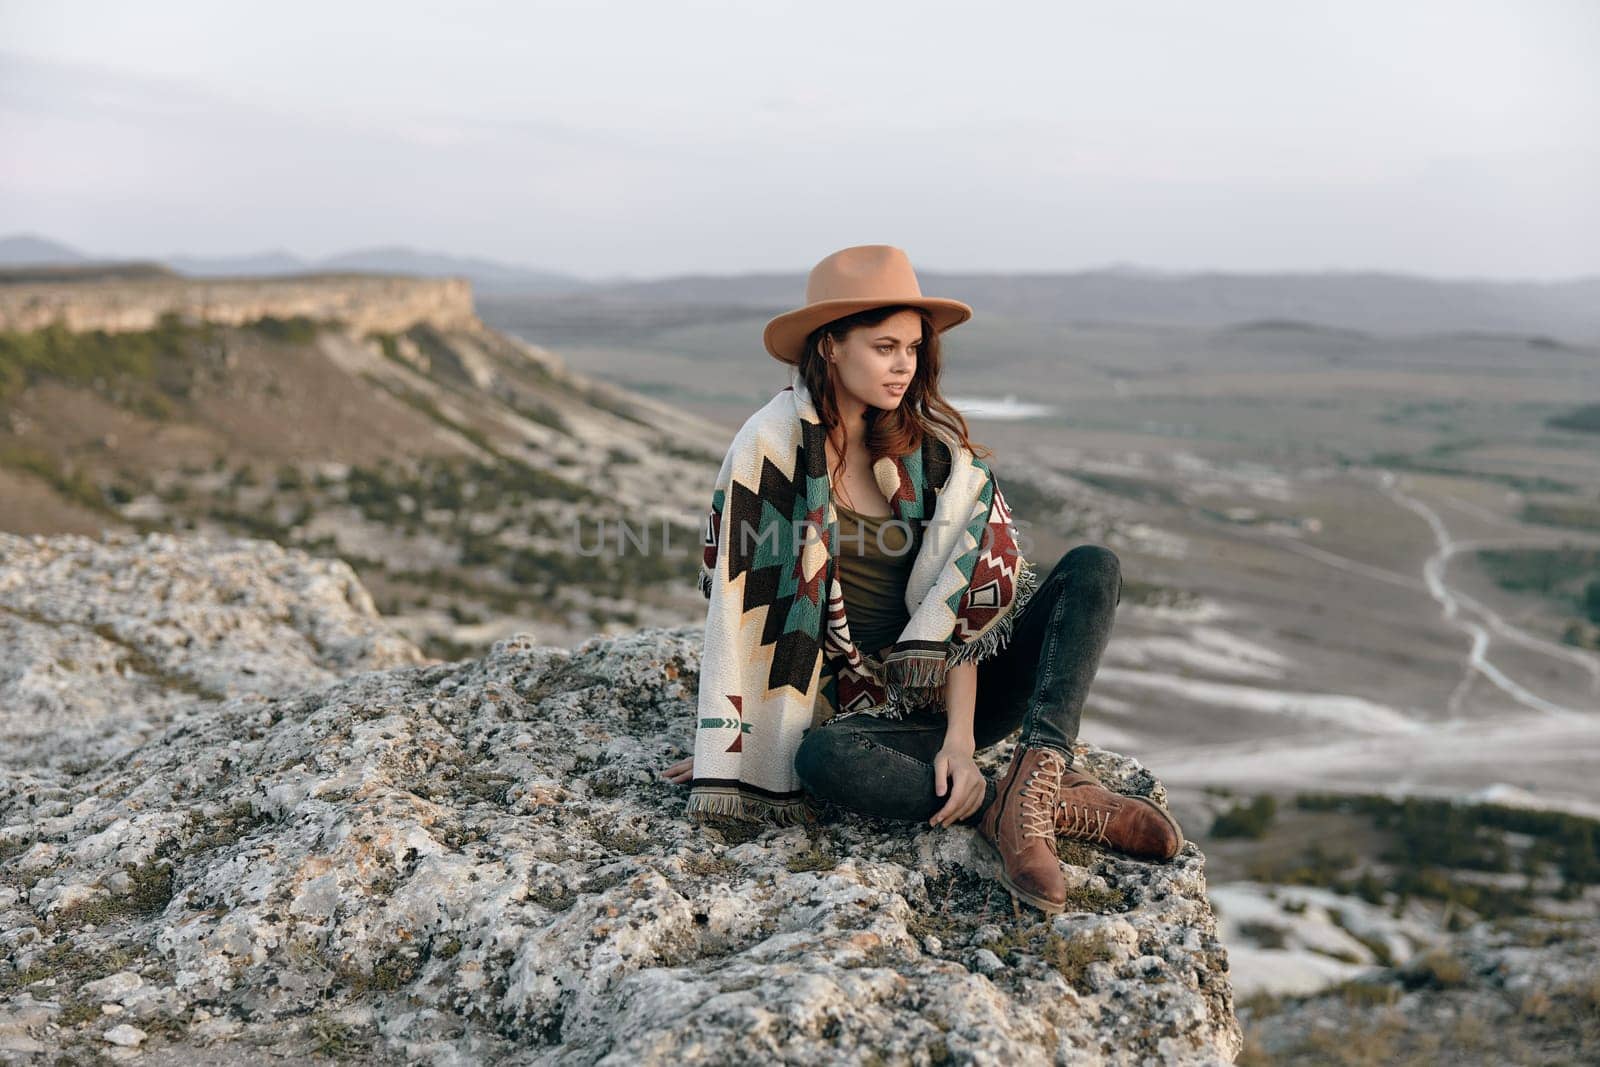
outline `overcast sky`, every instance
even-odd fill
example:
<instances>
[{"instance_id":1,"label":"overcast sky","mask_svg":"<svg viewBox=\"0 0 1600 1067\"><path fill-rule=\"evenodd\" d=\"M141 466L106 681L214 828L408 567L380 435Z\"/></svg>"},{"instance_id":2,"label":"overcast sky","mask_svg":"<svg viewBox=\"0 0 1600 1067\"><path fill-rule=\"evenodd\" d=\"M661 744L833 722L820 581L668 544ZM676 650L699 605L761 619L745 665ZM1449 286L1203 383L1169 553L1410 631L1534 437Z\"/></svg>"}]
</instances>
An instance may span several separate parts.
<instances>
[{"instance_id":1,"label":"overcast sky","mask_svg":"<svg viewBox=\"0 0 1600 1067\"><path fill-rule=\"evenodd\" d=\"M1071 270L1117 263L1176 270L1386 269L1455 277L1547 278L1600 273L1600 3L1593 0L1413 0L962 3L782 2L329 2L0 0L0 234L34 232L100 255L234 254L279 248L310 257L376 244L403 244L591 276L805 269L838 246L883 242L905 247L920 270Z\"/></svg>"}]
</instances>

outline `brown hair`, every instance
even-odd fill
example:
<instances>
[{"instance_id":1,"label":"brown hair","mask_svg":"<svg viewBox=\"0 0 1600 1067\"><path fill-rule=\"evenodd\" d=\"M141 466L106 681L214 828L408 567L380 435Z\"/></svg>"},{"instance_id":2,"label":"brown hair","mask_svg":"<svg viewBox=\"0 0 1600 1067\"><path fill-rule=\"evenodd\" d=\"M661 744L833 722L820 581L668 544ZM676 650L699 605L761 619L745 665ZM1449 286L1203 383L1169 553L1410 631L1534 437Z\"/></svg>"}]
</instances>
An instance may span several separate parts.
<instances>
[{"instance_id":1,"label":"brown hair","mask_svg":"<svg viewBox=\"0 0 1600 1067\"><path fill-rule=\"evenodd\" d=\"M965 418L940 393L939 384L942 368L940 337L927 310L909 305L892 305L860 311L825 324L808 335L799 362L799 374L816 405L820 419L830 436L841 421L828 362L822 351L823 337L832 337L838 344L854 327L874 327L902 309L917 312L923 326L915 373L896 409L888 410L868 406L865 416L867 423L865 439L871 463L885 456L899 456L920 448L925 436L940 426L980 459L993 453L971 439ZM843 468L848 441L840 449L839 468Z\"/></svg>"}]
</instances>

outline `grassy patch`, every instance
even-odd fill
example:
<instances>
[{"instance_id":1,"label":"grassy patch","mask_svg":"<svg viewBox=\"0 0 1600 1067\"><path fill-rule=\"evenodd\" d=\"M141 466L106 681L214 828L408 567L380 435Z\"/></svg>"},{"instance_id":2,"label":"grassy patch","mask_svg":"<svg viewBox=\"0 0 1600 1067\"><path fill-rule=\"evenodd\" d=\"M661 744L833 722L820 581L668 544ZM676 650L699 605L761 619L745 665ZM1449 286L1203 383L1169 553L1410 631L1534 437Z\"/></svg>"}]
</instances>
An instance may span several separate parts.
<instances>
[{"instance_id":1,"label":"grassy patch","mask_svg":"<svg viewBox=\"0 0 1600 1067\"><path fill-rule=\"evenodd\" d=\"M93 625L93 632L103 640L122 649L123 657L119 666L124 666L154 681L165 689L219 701L226 699L226 694L212 691L186 677L170 673L141 649L125 640L107 622Z\"/></svg>"},{"instance_id":2,"label":"grassy patch","mask_svg":"<svg viewBox=\"0 0 1600 1067\"><path fill-rule=\"evenodd\" d=\"M67 997L62 1000L61 1009L54 1022L65 1029L72 1029L99 1018L103 1014L98 1003L74 997Z\"/></svg>"},{"instance_id":3,"label":"grassy patch","mask_svg":"<svg viewBox=\"0 0 1600 1067\"><path fill-rule=\"evenodd\" d=\"M194 835L184 843L181 855L188 855L234 843L255 829L271 821L265 813L258 813L248 801L239 801L217 816L207 816L197 809L191 811L188 817L188 828Z\"/></svg>"},{"instance_id":4,"label":"grassy patch","mask_svg":"<svg viewBox=\"0 0 1600 1067\"><path fill-rule=\"evenodd\" d=\"M1068 938L1053 932L1047 937L1040 955L1052 966L1076 989L1087 992L1086 974L1089 967L1096 962L1108 962L1114 958L1110 943L1103 932L1097 931L1091 937L1080 939Z\"/></svg>"},{"instance_id":5,"label":"grassy patch","mask_svg":"<svg viewBox=\"0 0 1600 1067\"><path fill-rule=\"evenodd\" d=\"M930 879L928 883L929 900L907 919L907 930L920 940L931 937L952 945L964 944L973 931L992 921L1010 930L997 941L982 945L1004 958L1004 951L1019 950L1037 956L1041 954L1049 928L1040 922L1026 927L1016 921L1009 894L998 881L981 873L959 867L946 870L942 883ZM1068 912L1112 913L1126 905L1126 895L1119 889L1100 889L1086 886L1068 889L1066 905Z\"/></svg>"},{"instance_id":6,"label":"grassy patch","mask_svg":"<svg viewBox=\"0 0 1600 1067\"><path fill-rule=\"evenodd\" d=\"M384 356L391 361L401 366L410 368L410 364L400 355L398 335L391 333L379 331L369 331L365 336L366 340L376 342Z\"/></svg>"},{"instance_id":7,"label":"grassy patch","mask_svg":"<svg viewBox=\"0 0 1600 1067\"><path fill-rule=\"evenodd\" d=\"M1266 833L1276 816L1277 806L1274 797L1269 794L1259 794L1250 801L1238 804L1218 814L1211 827L1211 835L1220 838L1240 838L1261 839Z\"/></svg>"},{"instance_id":8,"label":"grassy patch","mask_svg":"<svg viewBox=\"0 0 1600 1067\"><path fill-rule=\"evenodd\" d=\"M351 468L346 483L346 499L368 519L385 524L397 523L416 512L439 510L461 515L501 513L508 504L542 500L594 499L589 491L562 478L506 458L494 463L437 458L420 460L412 471L403 471L387 466Z\"/></svg>"},{"instance_id":9,"label":"grassy patch","mask_svg":"<svg viewBox=\"0 0 1600 1067\"><path fill-rule=\"evenodd\" d=\"M1070 938L1055 932L1050 923L1038 922L1025 927L1016 926L1004 931L1000 937L982 942L978 947L989 950L1004 962L1014 966L1023 956L1033 956L1041 959L1059 972L1070 985L1082 992L1087 992L1087 970L1095 962L1109 962L1114 956L1112 946L1103 931L1097 931L1088 937Z\"/></svg>"},{"instance_id":10,"label":"grassy patch","mask_svg":"<svg viewBox=\"0 0 1600 1067\"><path fill-rule=\"evenodd\" d=\"M730 845L741 844L758 839L771 826L759 820L748 820L705 814L698 814L693 817L699 826L716 834L722 843Z\"/></svg>"},{"instance_id":11,"label":"grassy patch","mask_svg":"<svg viewBox=\"0 0 1600 1067\"><path fill-rule=\"evenodd\" d=\"M515 776L501 773L470 770L462 774L457 786L462 792L497 805L505 803L507 792L517 780Z\"/></svg>"},{"instance_id":12,"label":"grassy patch","mask_svg":"<svg viewBox=\"0 0 1600 1067\"><path fill-rule=\"evenodd\" d=\"M247 328L274 342L293 345L308 344L314 340L324 325L316 320L303 315L280 317L268 315L245 324Z\"/></svg>"},{"instance_id":13,"label":"grassy patch","mask_svg":"<svg viewBox=\"0 0 1600 1067\"><path fill-rule=\"evenodd\" d=\"M357 996L375 992L393 992L402 988L415 978L421 966L414 949L393 948L374 961L370 970L365 970L348 963L342 963L334 968L334 976L342 982Z\"/></svg>"},{"instance_id":14,"label":"grassy patch","mask_svg":"<svg viewBox=\"0 0 1600 1067\"><path fill-rule=\"evenodd\" d=\"M1588 502L1577 500L1547 500L1525 501L1519 516L1522 521L1533 524L1573 528L1583 530L1600 530L1600 503Z\"/></svg>"},{"instance_id":15,"label":"grassy patch","mask_svg":"<svg viewBox=\"0 0 1600 1067\"><path fill-rule=\"evenodd\" d=\"M1586 886L1600 884L1600 821L1568 813L1488 804L1459 804L1447 799L1411 797L1399 800L1376 795L1300 794L1295 803L1304 810L1349 812L1367 815L1379 829L1390 832L1395 842L1380 857L1396 870L1388 889L1404 896L1415 895L1460 903L1484 915L1520 914L1529 910L1531 891L1511 890L1449 878L1448 870L1506 873L1519 870L1529 876L1551 867L1562 875L1565 896L1574 897ZM1526 847L1513 846L1509 833L1532 839ZM1319 883L1338 885L1342 879Z\"/></svg>"},{"instance_id":16,"label":"grassy patch","mask_svg":"<svg viewBox=\"0 0 1600 1067\"><path fill-rule=\"evenodd\" d=\"M311 1041L313 1051L318 1055L336 1059L349 1059L369 1053L372 1045L371 1039L356 1028L338 1020L328 1013L317 1013L307 1025L307 1034Z\"/></svg>"},{"instance_id":17,"label":"grassy patch","mask_svg":"<svg viewBox=\"0 0 1600 1067\"><path fill-rule=\"evenodd\" d=\"M1068 865L1086 868L1093 867L1098 861L1099 856L1095 849L1081 842L1063 837L1057 838L1056 849L1058 858Z\"/></svg>"},{"instance_id":18,"label":"grassy patch","mask_svg":"<svg viewBox=\"0 0 1600 1067\"><path fill-rule=\"evenodd\" d=\"M1116 887L1100 888L1090 885L1068 886L1065 901L1066 910L1071 911L1105 913L1120 910L1126 906L1126 894Z\"/></svg>"},{"instance_id":19,"label":"grassy patch","mask_svg":"<svg viewBox=\"0 0 1600 1067\"><path fill-rule=\"evenodd\" d=\"M569 387L589 405L646 428L654 428L653 424L646 418L638 414L626 400L612 397L606 390L597 386L582 387L575 385Z\"/></svg>"},{"instance_id":20,"label":"grassy patch","mask_svg":"<svg viewBox=\"0 0 1600 1067\"><path fill-rule=\"evenodd\" d=\"M553 912L561 912L567 910L576 902L578 894L569 886L550 882L539 882L530 888L527 899Z\"/></svg>"},{"instance_id":21,"label":"grassy patch","mask_svg":"<svg viewBox=\"0 0 1600 1067\"><path fill-rule=\"evenodd\" d=\"M27 965L8 974L0 973L0 995L6 995L45 980L55 979L57 988L74 990L89 982L129 968L139 957L133 953L118 949L102 953L84 951L66 940L51 946L38 955Z\"/></svg>"},{"instance_id":22,"label":"grassy patch","mask_svg":"<svg viewBox=\"0 0 1600 1067\"><path fill-rule=\"evenodd\" d=\"M29 386L44 381L57 381L70 385L94 388L113 397L117 386L154 385L167 365L185 358L185 344L198 335L212 332L184 324L176 314L168 313L151 330L110 333L101 330L74 332L60 322L29 332L0 331L0 403L10 400Z\"/></svg>"},{"instance_id":23,"label":"grassy patch","mask_svg":"<svg viewBox=\"0 0 1600 1067\"><path fill-rule=\"evenodd\" d=\"M72 928L90 924L98 926L125 916L157 914L164 909L173 896L173 874L170 862L153 857L142 863L123 865L131 884L124 894L89 899L63 907L54 914L55 928Z\"/></svg>"},{"instance_id":24,"label":"grassy patch","mask_svg":"<svg viewBox=\"0 0 1600 1067\"><path fill-rule=\"evenodd\" d=\"M1438 990L1463 988L1470 984L1471 974L1466 964L1458 957L1443 949L1434 949L1424 954L1401 971L1401 978L1408 989L1424 988Z\"/></svg>"},{"instance_id":25,"label":"grassy patch","mask_svg":"<svg viewBox=\"0 0 1600 1067\"><path fill-rule=\"evenodd\" d=\"M694 854L683 859L684 868L688 873L700 877L727 875L737 868L732 860L707 854Z\"/></svg>"},{"instance_id":26,"label":"grassy patch","mask_svg":"<svg viewBox=\"0 0 1600 1067\"><path fill-rule=\"evenodd\" d=\"M628 855L636 855L643 851L650 843L649 835L622 824L598 827L594 830L593 839L605 848Z\"/></svg>"},{"instance_id":27,"label":"grassy patch","mask_svg":"<svg viewBox=\"0 0 1600 1067\"><path fill-rule=\"evenodd\" d=\"M1512 591L1566 599L1577 599L1586 583L1600 576L1600 550L1574 547L1481 549L1474 554L1489 576L1501 587Z\"/></svg>"},{"instance_id":28,"label":"grassy patch","mask_svg":"<svg viewBox=\"0 0 1600 1067\"><path fill-rule=\"evenodd\" d=\"M0 445L0 466L39 478L64 499L100 514L115 515L99 487L81 468L66 468L52 455L40 449L14 442Z\"/></svg>"},{"instance_id":29,"label":"grassy patch","mask_svg":"<svg viewBox=\"0 0 1600 1067\"><path fill-rule=\"evenodd\" d=\"M786 861L786 868L792 872L831 870L837 866L838 859L827 846L826 841L820 836L812 836L805 850L790 855Z\"/></svg>"},{"instance_id":30,"label":"grassy patch","mask_svg":"<svg viewBox=\"0 0 1600 1067\"><path fill-rule=\"evenodd\" d=\"M519 398L510 405L519 415L568 436L573 435L570 425L556 408L538 401L526 398Z\"/></svg>"},{"instance_id":31,"label":"grassy patch","mask_svg":"<svg viewBox=\"0 0 1600 1067\"><path fill-rule=\"evenodd\" d=\"M396 383L392 383L371 374L364 374L363 378L371 385L386 392L444 428L464 438L484 452L500 460L506 460L486 436L474 427L467 426L447 416L430 396L415 389Z\"/></svg>"},{"instance_id":32,"label":"grassy patch","mask_svg":"<svg viewBox=\"0 0 1600 1067\"><path fill-rule=\"evenodd\" d=\"M1546 425L1551 428L1579 432L1600 434L1600 404L1591 404L1582 406L1564 414L1545 419Z\"/></svg>"},{"instance_id":33,"label":"grassy patch","mask_svg":"<svg viewBox=\"0 0 1600 1067\"><path fill-rule=\"evenodd\" d=\"M1264 949L1281 949L1287 947L1288 928L1280 924L1261 921L1246 921L1240 923L1239 934Z\"/></svg>"}]
</instances>

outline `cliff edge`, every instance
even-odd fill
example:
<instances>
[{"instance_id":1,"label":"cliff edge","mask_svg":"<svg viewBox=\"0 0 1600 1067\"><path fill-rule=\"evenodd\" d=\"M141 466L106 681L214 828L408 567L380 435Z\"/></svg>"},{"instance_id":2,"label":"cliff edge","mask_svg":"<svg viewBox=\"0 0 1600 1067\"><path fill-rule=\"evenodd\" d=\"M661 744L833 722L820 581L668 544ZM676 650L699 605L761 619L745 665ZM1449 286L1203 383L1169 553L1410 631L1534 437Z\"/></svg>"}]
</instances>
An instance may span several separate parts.
<instances>
[{"instance_id":1,"label":"cliff edge","mask_svg":"<svg viewBox=\"0 0 1600 1067\"><path fill-rule=\"evenodd\" d=\"M0 330L30 331L61 321L71 331L99 330L114 333L152 329L166 312L219 324L242 324L267 316L342 321L351 330L400 332L422 322L444 330L474 328L477 324L470 283L464 279L333 273L279 277L200 279L173 277L100 277L90 274L74 279L52 280L37 278L0 284Z\"/></svg>"},{"instance_id":2,"label":"cliff edge","mask_svg":"<svg viewBox=\"0 0 1600 1067\"><path fill-rule=\"evenodd\" d=\"M809 828L698 827L681 818L685 793L656 772L690 750L700 628L653 629L561 650L513 636L481 659L431 664L385 625L348 566L260 541L0 536L0 1034L0 1058L40 1063L77 1050L166 1062L206 1045L252 1063L268 1054L455 1063L1228 1063L1241 1043L1197 847L1162 866L1064 845L1074 900L1053 922L1013 908L969 830L931 830L827 811ZM1085 746L1082 759L1118 789L1162 796L1161 785L1132 759ZM979 760L993 773L1004 759L993 749Z\"/></svg>"}]
</instances>

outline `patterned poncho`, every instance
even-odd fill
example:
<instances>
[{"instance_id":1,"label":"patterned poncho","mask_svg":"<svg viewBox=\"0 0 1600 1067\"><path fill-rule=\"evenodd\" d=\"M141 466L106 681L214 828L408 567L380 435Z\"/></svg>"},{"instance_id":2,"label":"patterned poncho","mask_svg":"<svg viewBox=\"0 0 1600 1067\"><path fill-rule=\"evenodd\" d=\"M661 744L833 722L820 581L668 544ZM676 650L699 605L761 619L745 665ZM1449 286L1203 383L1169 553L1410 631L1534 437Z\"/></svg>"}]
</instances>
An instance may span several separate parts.
<instances>
[{"instance_id":1,"label":"patterned poncho","mask_svg":"<svg viewBox=\"0 0 1600 1067\"><path fill-rule=\"evenodd\" d=\"M867 713L898 718L915 707L942 707L942 689L948 667L987 658L1006 646L1014 618L1038 585L1036 575L1017 547L1009 511L991 469L941 430L927 436L918 450L876 461L871 469L897 520L924 531L904 592L910 618L897 641L877 654L862 654L851 639L837 572L838 528L827 467L826 433L803 380L782 389L741 427L721 464L704 530L699 588L708 600L688 812L792 822L804 818L803 790L793 765L804 732L836 715Z\"/></svg>"}]
</instances>

